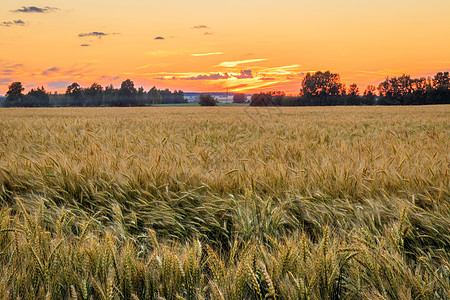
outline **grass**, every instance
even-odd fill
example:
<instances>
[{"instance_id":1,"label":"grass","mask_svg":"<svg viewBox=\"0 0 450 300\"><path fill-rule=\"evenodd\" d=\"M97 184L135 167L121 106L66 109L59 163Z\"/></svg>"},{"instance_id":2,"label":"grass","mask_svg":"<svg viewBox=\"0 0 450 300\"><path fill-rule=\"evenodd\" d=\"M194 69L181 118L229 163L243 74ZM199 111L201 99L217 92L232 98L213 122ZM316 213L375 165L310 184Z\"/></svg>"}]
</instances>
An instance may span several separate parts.
<instances>
[{"instance_id":1,"label":"grass","mask_svg":"<svg viewBox=\"0 0 450 300\"><path fill-rule=\"evenodd\" d=\"M184 107L118 108L0 109L0 297L6 299L289 299L447 299L450 287L450 194L449 189L450 109L447 105L421 107L363 107L267 108L241 107L195 108Z\"/></svg>"}]
</instances>

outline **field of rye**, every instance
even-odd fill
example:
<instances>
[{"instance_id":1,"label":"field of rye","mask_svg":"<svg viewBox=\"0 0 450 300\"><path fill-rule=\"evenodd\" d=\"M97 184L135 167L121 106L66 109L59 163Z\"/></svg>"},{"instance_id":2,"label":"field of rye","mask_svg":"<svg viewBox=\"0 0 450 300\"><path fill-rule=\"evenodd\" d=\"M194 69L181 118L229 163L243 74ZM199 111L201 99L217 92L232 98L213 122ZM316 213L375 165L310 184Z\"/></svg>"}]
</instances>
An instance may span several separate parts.
<instances>
[{"instance_id":1,"label":"field of rye","mask_svg":"<svg viewBox=\"0 0 450 300\"><path fill-rule=\"evenodd\" d=\"M312 108L192 107L0 109L0 299L357 299L449 299L450 282L450 106L425 106L421 107L316 107Z\"/></svg>"}]
</instances>

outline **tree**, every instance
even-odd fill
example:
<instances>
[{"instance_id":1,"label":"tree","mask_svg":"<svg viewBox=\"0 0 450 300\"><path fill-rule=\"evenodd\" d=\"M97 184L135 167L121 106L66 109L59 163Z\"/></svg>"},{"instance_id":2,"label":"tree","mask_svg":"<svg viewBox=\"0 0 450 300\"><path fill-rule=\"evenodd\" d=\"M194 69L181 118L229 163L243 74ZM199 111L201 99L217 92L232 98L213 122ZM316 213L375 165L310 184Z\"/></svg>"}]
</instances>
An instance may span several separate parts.
<instances>
[{"instance_id":1,"label":"tree","mask_svg":"<svg viewBox=\"0 0 450 300\"><path fill-rule=\"evenodd\" d=\"M118 106L136 106L137 104L137 99L136 94L137 96L137 91L135 87L134 88L134 83L129 78L121 83L121 88L119 89L118 96L119 100L118 102Z\"/></svg>"},{"instance_id":2,"label":"tree","mask_svg":"<svg viewBox=\"0 0 450 300\"><path fill-rule=\"evenodd\" d=\"M449 72L439 72L434 76L433 80L433 84L434 88L438 89L439 88L449 89L450 87L450 79Z\"/></svg>"},{"instance_id":3,"label":"tree","mask_svg":"<svg viewBox=\"0 0 450 300\"><path fill-rule=\"evenodd\" d=\"M361 98L359 95L359 89L357 85L358 84L351 84L349 88L348 93L346 98L347 98L346 104L349 105L361 105L362 103Z\"/></svg>"},{"instance_id":4,"label":"tree","mask_svg":"<svg viewBox=\"0 0 450 300\"><path fill-rule=\"evenodd\" d=\"M160 93L156 88L154 85L149 91L150 104L161 104L162 102L162 97Z\"/></svg>"},{"instance_id":5,"label":"tree","mask_svg":"<svg viewBox=\"0 0 450 300\"><path fill-rule=\"evenodd\" d=\"M72 83L72 84L68 86L65 93L68 98L68 105L71 106L82 106L83 104L82 88L81 87L78 83Z\"/></svg>"},{"instance_id":6,"label":"tree","mask_svg":"<svg viewBox=\"0 0 450 300\"><path fill-rule=\"evenodd\" d=\"M250 102L250 106L273 106L274 104L272 100L272 95L269 93L258 93L260 94L256 94L252 95Z\"/></svg>"},{"instance_id":7,"label":"tree","mask_svg":"<svg viewBox=\"0 0 450 300\"><path fill-rule=\"evenodd\" d=\"M115 89L113 85L111 84L107 86L106 86L103 93L104 95L104 101L105 105L110 106L117 106L117 102L118 89Z\"/></svg>"},{"instance_id":8,"label":"tree","mask_svg":"<svg viewBox=\"0 0 450 300\"><path fill-rule=\"evenodd\" d=\"M24 97L23 101L22 106L27 107L47 107L50 105L49 96L47 92L45 90L43 86L35 89L31 89L28 94Z\"/></svg>"},{"instance_id":9,"label":"tree","mask_svg":"<svg viewBox=\"0 0 450 300\"><path fill-rule=\"evenodd\" d=\"M209 94L201 94L199 98L199 104L202 106L217 106L218 101L214 97Z\"/></svg>"},{"instance_id":10,"label":"tree","mask_svg":"<svg viewBox=\"0 0 450 300\"><path fill-rule=\"evenodd\" d=\"M315 97L332 96L341 95L344 87L340 80L339 74L328 71L324 72L319 71L313 74L309 73L303 78L300 91L303 96L310 97Z\"/></svg>"},{"instance_id":11,"label":"tree","mask_svg":"<svg viewBox=\"0 0 450 300\"><path fill-rule=\"evenodd\" d=\"M146 104L147 100L147 96L148 96L145 91L143 87L139 87L137 91L137 105L140 106L144 106Z\"/></svg>"},{"instance_id":12,"label":"tree","mask_svg":"<svg viewBox=\"0 0 450 300\"><path fill-rule=\"evenodd\" d=\"M241 93L238 93L233 96L233 103L246 103L247 99L247 96L245 94Z\"/></svg>"},{"instance_id":13,"label":"tree","mask_svg":"<svg viewBox=\"0 0 450 300\"><path fill-rule=\"evenodd\" d=\"M85 89L84 92L86 96L86 106L101 106L103 101L103 89L101 85L95 82L90 86L91 87Z\"/></svg>"},{"instance_id":14,"label":"tree","mask_svg":"<svg viewBox=\"0 0 450 300\"><path fill-rule=\"evenodd\" d=\"M24 89L21 82L13 82L9 87L8 91L7 91L5 100L2 102L2 106L7 107L15 107L22 106L22 101L24 96L22 92L24 91Z\"/></svg>"},{"instance_id":15,"label":"tree","mask_svg":"<svg viewBox=\"0 0 450 300\"><path fill-rule=\"evenodd\" d=\"M376 96L376 87L372 85L368 85L366 88L366 89L362 98L362 103L365 105L373 105L375 104Z\"/></svg>"}]
</instances>

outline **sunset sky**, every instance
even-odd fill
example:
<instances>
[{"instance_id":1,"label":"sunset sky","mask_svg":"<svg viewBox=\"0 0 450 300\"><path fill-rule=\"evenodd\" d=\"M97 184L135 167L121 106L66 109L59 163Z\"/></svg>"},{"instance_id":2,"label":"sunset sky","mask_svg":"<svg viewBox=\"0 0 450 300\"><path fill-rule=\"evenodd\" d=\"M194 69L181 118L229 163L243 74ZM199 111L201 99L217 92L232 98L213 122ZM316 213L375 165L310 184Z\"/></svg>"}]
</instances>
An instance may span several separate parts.
<instances>
[{"instance_id":1,"label":"sunset sky","mask_svg":"<svg viewBox=\"0 0 450 300\"><path fill-rule=\"evenodd\" d=\"M63 92L70 83L77 82L85 87L96 81L104 86L111 84L119 88L121 81L129 78L138 86L177 89L185 91L212 92L230 91L251 93L272 90L282 90L288 93L298 93L302 76L307 72L325 70L340 73L345 84L357 83L362 92L368 84L377 84L387 76L407 74L414 76L428 76L440 71L450 71L450 0L315 0L230 0L226 1L208 0L98 0L56 1L2 0L0 7L0 96L5 94L11 81L21 81L27 90L40 84L49 90Z\"/></svg>"}]
</instances>

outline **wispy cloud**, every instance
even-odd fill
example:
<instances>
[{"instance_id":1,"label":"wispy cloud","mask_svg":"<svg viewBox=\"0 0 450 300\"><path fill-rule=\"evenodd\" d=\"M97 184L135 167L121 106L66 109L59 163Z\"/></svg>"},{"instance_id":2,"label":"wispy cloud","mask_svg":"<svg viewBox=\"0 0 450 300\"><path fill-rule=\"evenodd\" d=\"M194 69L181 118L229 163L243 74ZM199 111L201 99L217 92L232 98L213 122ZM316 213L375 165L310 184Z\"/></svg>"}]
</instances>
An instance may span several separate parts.
<instances>
[{"instance_id":1,"label":"wispy cloud","mask_svg":"<svg viewBox=\"0 0 450 300\"><path fill-rule=\"evenodd\" d=\"M192 80L213 80L226 79L230 78L230 75L227 73L222 74L220 73L217 73L213 74L203 74L192 77L182 78L179 79Z\"/></svg>"},{"instance_id":2,"label":"wispy cloud","mask_svg":"<svg viewBox=\"0 0 450 300\"><path fill-rule=\"evenodd\" d=\"M265 72L265 73L273 75L287 75L292 74L292 69L295 69L300 67L300 65L296 64L294 65L283 66L277 67L267 68L262 71Z\"/></svg>"},{"instance_id":3,"label":"wispy cloud","mask_svg":"<svg viewBox=\"0 0 450 300\"><path fill-rule=\"evenodd\" d=\"M267 82L254 83L245 85L230 86L231 89L236 92L244 92L250 90L254 90L263 88L281 83L283 81L273 81Z\"/></svg>"},{"instance_id":4,"label":"wispy cloud","mask_svg":"<svg viewBox=\"0 0 450 300\"><path fill-rule=\"evenodd\" d=\"M204 35L213 35L213 33L211 32L205 32Z\"/></svg>"},{"instance_id":5,"label":"wispy cloud","mask_svg":"<svg viewBox=\"0 0 450 300\"><path fill-rule=\"evenodd\" d=\"M206 25L197 25L192 28L196 29L209 29L210 27Z\"/></svg>"},{"instance_id":6,"label":"wispy cloud","mask_svg":"<svg viewBox=\"0 0 450 300\"><path fill-rule=\"evenodd\" d=\"M46 76L52 73L60 71L60 69L56 67L54 67L49 69L48 69L42 72L42 75Z\"/></svg>"},{"instance_id":7,"label":"wispy cloud","mask_svg":"<svg viewBox=\"0 0 450 300\"><path fill-rule=\"evenodd\" d=\"M151 66L152 65L149 64L145 65L136 67L136 69L145 69Z\"/></svg>"},{"instance_id":8,"label":"wispy cloud","mask_svg":"<svg viewBox=\"0 0 450 300\"><path fill-rule=\"evenodd\" d=\"M5 21L0 23L0 26L6 27L19 26L25 26L25 22L21 20L15 20L13 21Z\"/></svg>"},{"instance_id":9,"label":"wispy cloud","mask_svg":"<svg viewBox=\"0 0 450 300\"><path fill-rule=\"evenodd\" d=\"M219 55L223 54L223 52L211 52L209 53L205 53L191 54L191 56L198 57L206 56Z\"/></svg>"},{"instance_id":10,"label":"wispy cloud","mask_svg":"<svg viewBox=\"0 0 450 300\"><path fill-rule=\"evenodd\" d=\"M22 6L21 8L14 10L12 10L12 12L19 13L46 13L55 11L59 10L58 8L54 7L44 6L46 7L27 6Z\"/></svg>"},{"instance_id":11,"label":"wispy cloud","mask_svg":"<svg viewBox=\"0 0 450 300\"><path fill-rule=\"evenodd\" d=\"M153 39L155 40L165 40L165 38L161 36L158 36Z\"/></svg>"},{"instance_id":12,"label":"wispy cloud","mask_svg":"<svg viewBox=\"0 0 450 300\"><path fill-rule=\"evenodd\" d=\"M65 81L55 81L51 82L48 82L47 85L49 87L52 89L60 89L65 88L71 84L73 82Z\"/></svg>"},{"instance_id":13,"label":"wispy cloud","mask_svg":"<svg viewBox=\"0 0 450 300\"><path fill-rule=\"evenodd\" d=\"M5 85L11 83L13 80L10 78L0 78L0 85Z\"/></svg>"},{"instance_id":14,"label":"wispy cloud","mask_svg":"<svg viewBox=\"0 0 450 300\"><path fill-rule=\"evenodd\" d=\"M84 43L84 44L79 45L82 47L88 47L92 45L88 44Z\"/></svg>"},{"instance_id":15,"label":"wispy cloud","mask_svg":"<svg viewBox=\"0 0 450 300\"><path fill-rule=\"evenodd\" d=\"M236 67L237 65L251 63L256 62L265 61L268 59L253 59L249 60L243 60L239 61L223 62L218 65L218 66L231 68L232 67Z\"/></svg>"},{"instance_id":16,"label":"wispy cloud","mask_svg":"<svg viewBox=\"0 0 450 300\"><path fill-rule=\"evenodd\" d=\"M87 37L96 37L100 39L103 37L109 36L112 35L119 35L119 33L108 33L93 31L95 32L83 33L78 34L78 37L82 37L80 38Z\"/></svg>"}]
</instances>

